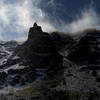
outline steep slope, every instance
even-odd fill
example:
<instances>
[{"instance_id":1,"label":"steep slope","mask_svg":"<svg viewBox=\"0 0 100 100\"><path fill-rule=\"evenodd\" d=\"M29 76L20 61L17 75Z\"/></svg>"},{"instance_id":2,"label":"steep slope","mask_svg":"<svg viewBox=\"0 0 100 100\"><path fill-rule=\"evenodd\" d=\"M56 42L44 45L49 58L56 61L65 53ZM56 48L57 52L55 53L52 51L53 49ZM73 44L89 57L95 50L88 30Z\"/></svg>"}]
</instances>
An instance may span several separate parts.
<instances>
[{"instance_id":1,"label":"steep slope","mask_svg":"<svg viewBox=\"0 0 100 100\"><path fill-rule=\"evenodd\" d=\"M70 48L70 45L74 44L74 40L69 36L64 36L57 33L48 34L48 33L42 31L42 28L35 23L33 27L31 29L30 27L28 38L24 43L20 45L15 43L16 42L9 42L2 44L1 45L2 48L0 49L1 51L1 60L0 71L1 69L0 76L1 77L0 84L1 88L11 86L15 87L24 86L31 83L35 82L36 80L53 79L58 78L62 78L64 74L63 59L63 58L62 52L69 49L67 48Z\"/></svg>"},{"instance_id":2,"label":"steep slope","mask_svg":"<svg viewBox=\"0 0 100 100\"><path fill-rule=\"evenodd\" d=\"M0 88L1 90L5 90L6 94L4 93L0 93L0 99L4 100L8 100L8 98L10 98L9 100L63 100L88 100L92 99L95 100L99 100L100 98L100 67L99 68L100 60L100 51L99 53L100 45L100 31L96 30L93 30L83 31L83 35L73 39L71 36L57 32L53 32L52 34L48 34L48 33L42 31L42 28L35 23L33 27L31 29L30 27L28 38L24 43L20 45L17 43L13 41L5 43L0 43Z\"/></svg>"},{"instance_id":3,"label":"steep slope","mask_svg":"<svg viewBox=\"0 0 100 100\"><path fill-rule=\"evenodd\" d=\"M63 70L62 63L62 57L58 52L57 48L56 48L53 40L51 36L52 35L50 35L47 33L43 32L40 26L34 25L31 29L30 27L29 34L27 41L22 45L21 50L19 50L18 55L23 59L28 62L26 63L29 65L30 65L31 68L34 69L36 68L36 70L46 70L47 72L47 74L51 74L51 73L48 72L52 72L52 76L53 75L58 71L59 71Z\"/></svg>"}]
</instances>

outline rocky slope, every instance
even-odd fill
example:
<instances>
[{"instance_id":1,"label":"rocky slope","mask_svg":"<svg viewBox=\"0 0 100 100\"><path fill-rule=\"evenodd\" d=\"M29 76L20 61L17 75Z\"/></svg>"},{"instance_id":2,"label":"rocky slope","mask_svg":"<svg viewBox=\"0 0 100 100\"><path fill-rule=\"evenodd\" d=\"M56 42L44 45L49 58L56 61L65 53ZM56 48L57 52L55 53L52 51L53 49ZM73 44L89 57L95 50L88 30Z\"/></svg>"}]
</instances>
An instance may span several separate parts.
<instances>
[{"instance_id":1,"label":"rocky slope","mask_svg":"<svg viewBox=\"0 0 100 100\"><path fill-rule=\"evenodd\" d=\"M86 35L82 37L75 47L71 50L67 58L75 63L79 65L85 65L88 66L81 69L83 70L91 70L93 71L93 75L97 77L100 77L98 74L100 69L100 31L95 30L93 31L94 30L86 32L85 33Z\"/></svg>"},{"instance_id":2,"label":"rocky slope","mask_svg":"<svg viewBox=\"0 0 100 100\"><path fill-rule=\"evenodd\" d=\"M64 49L69 48L69 44L72 45L74 44L74 40L69 36L64 36L64 37L59 34L55 33L52 33L51 35L45 32L43 32L41 27L36 25L36 22L33 27L29 29L29 35L27 41L20 45L16 42L12 41L11 42L1 43L1 54L0 75L1 79L0 82L0 86L1 88L11 86L15 87L24 86L31 83L35 82L37 80L55 79L55 77L63 77L64 70L63 65L63 55L62 55L58 52L62 51L63 53ZM65 46L65 44L68 44L68 46Z\"/></svg>"},{"instance_id":3,"label":"rocky slope","mask_svg":"<svg viewBox=\"0 0 100 100\"><path fill-rule=\"evenodd\" d=\"M73 58L73 61L85 64L86 62L87 65L92 64L97 65L95 64L99 64L100 54L100 50L99 52L100 48L100 31L94 30L95 31L85 33L86 35L81 38L77 45L73 48L68 57L71 61Z\"/></svg>"},{"instance_id":4,"label":"rocky slope","mask_svg":"<svg viewBox=\"0 0 100 100\"><path fill-rule=\"evenodd\" d=\"M99 68L100 60L100 51L99 53L100 45L99 47L100 41L100 31L94 30L83 31L84 35L80 36L78 36L78 38L63 34L62 33L54 32L51 34L42 31L42 28L35 23L33 27L31 29L30 27L28 38L23 44L18 44L17 42L13 41L8 42L0 44L0 86L1 90L5 90L6 93L1 93L0 96L1 100L13 100L67 100L91 100L89 99L95 100L99 100L100 98L99 94L100 92L100 66Z\"/></svg>"}]
</instances>

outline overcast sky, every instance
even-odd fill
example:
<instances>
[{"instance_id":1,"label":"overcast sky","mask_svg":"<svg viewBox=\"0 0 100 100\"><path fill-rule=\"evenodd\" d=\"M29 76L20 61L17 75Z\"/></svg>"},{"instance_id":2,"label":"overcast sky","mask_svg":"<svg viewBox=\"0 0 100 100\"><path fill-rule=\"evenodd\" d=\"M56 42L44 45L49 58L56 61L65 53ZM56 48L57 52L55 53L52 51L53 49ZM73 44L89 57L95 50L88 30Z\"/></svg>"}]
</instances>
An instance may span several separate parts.
<instances>
[{"instance_id":1,"label":"overcast sky","mask_svg":"<svg viewBox=\"0 0 100 100\"><path fill-rule=\"evenodd\" d=\"M0 40L25 40L27 37L28 32L30 27L33 26L33 23L36 22L43 27L43 31L51 32L52 31L62 31L67 33L68 32L76 32L84 29L91 28L98 28L99 30L100 20L100 13L99 8L100 0L0 0Z\"/></svg>"}]
</instances>

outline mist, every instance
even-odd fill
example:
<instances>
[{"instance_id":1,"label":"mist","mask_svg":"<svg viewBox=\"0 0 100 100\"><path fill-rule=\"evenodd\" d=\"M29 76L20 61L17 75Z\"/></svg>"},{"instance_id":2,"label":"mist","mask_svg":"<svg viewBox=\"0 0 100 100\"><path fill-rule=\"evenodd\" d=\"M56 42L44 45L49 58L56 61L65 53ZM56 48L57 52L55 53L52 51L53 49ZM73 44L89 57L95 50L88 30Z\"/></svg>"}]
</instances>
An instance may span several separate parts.
<instances>
[{"instance_id":1,"label":"mist","mask_svg":"<svg viewBox=\"0 0 100 100\"><path fill-rule=\"evenodd\" d=\"M82 10L81 10L80 14L77 15L77 14L73 17L75 17L74 21L73 21L70 23L64 25L65 27L61 29L65 32L70 32L74 34L74 32L77 33L75 32L81 31L87 29L93 29L91 28L95 29L99 29L100 27L100 16L96 11L95 9L90 7L91 8L86 8Z\"/></svg>"},{"instance_id":2,"label":"mist","mask_svg":"<svg viewBox=\"0 0 100 100\"><path fill-rule=\"evenodd\" d=\"M25 40L27 39L27 35L30 27L32 27L34 22L37 22L38 24L38 25L42 26L43 31L48 32L58 31L63 32L67 34L69 32L74 34L76 32L90 28L94 28L99 29L100 27L100 14L98 13L97 12L94 6L84 7L83 9L79 9L80 11L80 12L73 15L72 13L72 16L73 20L69 22L65 21L61 19L58 20L56 14L55 16L51 16L47 13L40 7L40 2L41 4L42 0L18 0L14 2L7 2L7 0L3 0L1 1L0 2L0 40L13 40L11 39L18 40ZM49 4L53 6L54 6L54 0L49 0L48 3ZM56 19L51 19L51 17L53 17Z\"/></svg>"},{"instance_id":3,"label":"mist","mask_svg":"<svg viewBox=\"0 0 100 100\"><path fill-rule=\"evenodd\" d=\"M3 0L1 1L0 2L0 40L9 40L13 39L20 40L20 39L25 40L27 38L27 34L30 27L32 27L34 22L36 22L40 25L42 26L44 31L49 31L54 30L54 26L53 28L52 23L50 23L48 18L47 18L45 14L42 10L42 9L39 8L38 5L40 1L41 0L28 0L30 1L26 0L18 0L14 2L7 2L7 0Z\"/></svg>"}]
</instances>

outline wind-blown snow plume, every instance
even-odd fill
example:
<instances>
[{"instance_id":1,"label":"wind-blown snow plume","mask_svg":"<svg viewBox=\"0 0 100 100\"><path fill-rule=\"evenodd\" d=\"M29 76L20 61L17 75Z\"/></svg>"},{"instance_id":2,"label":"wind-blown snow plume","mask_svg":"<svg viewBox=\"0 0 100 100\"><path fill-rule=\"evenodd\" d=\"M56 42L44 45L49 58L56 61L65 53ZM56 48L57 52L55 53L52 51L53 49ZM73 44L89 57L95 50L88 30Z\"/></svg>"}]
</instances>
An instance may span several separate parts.
<instances>
[{"instance_id":1,"label":"wind-blown snow plume","mask_svg":"<svg viewBox=\"0 0 100 100\"><path fill-rule=\"evenodd\" d=\"M100 16L95 10L93 7L91 7L81 11L79 14L73 15L73 19L74 19L72 22L68 23L60 20L56 19L57 15L51 17L54 17L55 19L56 20L50 19L51 15L50 17L43 9L41 9L39 5L42 0L9 0L0 0L0 40L8 40L15 39L17 40L21 39L25 40L27 38L27 34L30 26L31 27L35 21L36 22L43 27L43 31L51 32L52 31L62 31L67 33L68 32L75 32L89 28L98 28L99 30L100 20L99 22ZM54 1L56 0L49 0L48 3L49 4L54 6L56 2ZM60 22L60 26L58 23ZM57 23L55 22L59 22Z\"/></svg>"},{"instance_id":2,"label":"wind-blown snow plume","mask_svg":"<svg viewBox=\"0 0 100 100\"><path fill-rule=\"evenodd\" d=\"M71 22L71 23L63 25L65 26L63 29L64 32L72 32L72 33L86 29L95 28L95 29L99 29L100 27L100 15L96 12L94 8L87 8L89 9L82 10L80 14L78 15L77 16L74 20L74 21Z\"/></svg>"}]
</instances>

